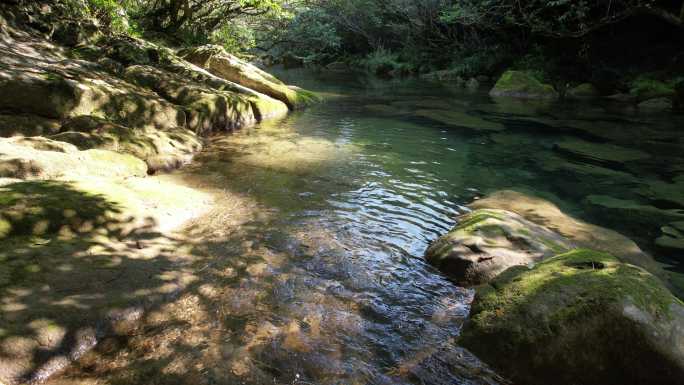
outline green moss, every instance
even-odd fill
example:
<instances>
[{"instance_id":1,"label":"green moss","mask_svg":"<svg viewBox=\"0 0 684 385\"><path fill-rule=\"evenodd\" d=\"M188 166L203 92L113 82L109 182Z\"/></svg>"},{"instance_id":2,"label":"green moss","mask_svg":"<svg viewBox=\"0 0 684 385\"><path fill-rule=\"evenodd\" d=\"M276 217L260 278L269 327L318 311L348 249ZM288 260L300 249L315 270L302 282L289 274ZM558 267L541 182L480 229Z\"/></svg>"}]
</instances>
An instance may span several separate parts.
<instances>
[{"instance_id":1,"label":"green moss","mask_svg":"<svg viewBox=\"0 0 684 385\"><path fill-rule=\"evenodd\" d=\"M631 94L636 97L638 101L646 100L661 97L671 97L675 95L674 85L669 83L645 77L640 77L631 82L630 93Z\"/></svg>"},{"instance_id":2,"label":"green moss","mask_svg":"<svg viewBox=\"0 0 684 385\"><path fill-rule=\"evenodd\" d=\"M502 75L495 85L491 93L494 96L508 96L534 98L556 98L558 95L551 85L541 83L539 80L526 71L515 71L509 70Z\"/></svg>"},{"instance_id":3,"label":"green moss","mask_svg":"<svg viewBox=\"0 0 684 385\"><path fill-rule=\"evenodd\" d=\"M322 97L318 94L314 92L302 89L296 89L296 98L297 102L296 103L297 107L303 107L311 105L323 101Z\"/></svg>"},{"instance_id":4,"label":"green moss","mask_svg":"<svg viewBox=\"0 0 684 385\"><path fill-rule=\"evenodd\" d=\"M549 259L540 263L532 270L516 275L503 275L492 284L498 290L488 297L481 298L480 306L487 309L494 303L513 312L520 310L517 306L523 303L530 303L552 301L561 299L573 302L571 306L562 307L559 313L548 313L549 317L563 321L569 316L586 314L586 307L595 305L596 301L607 303L630 297L639 308L657 316L669 316L670 306L674 301L681 303L651 274L637 267L621 263L614 257L606 253L582 249L578 249ZM488 323L500 322L500 318L478 315L478 321Z\"/></svg>"},{"instance_id":5,"label":"green moss","mask_svg":"<svg viewBox=\"0 0 684 385\"><path fill-rule=\"evenodd\" d=\"M556 376L554 383L588 383L590 377L600 384L602 378L620 378L649 373L643 367L664 365L665 358L642 361L645 356L654 352L663 342L652 342L659 337L657 332L654 337L649 330L667 330L678 322L672 308L684 305L654 276L640 268L620 262L610 254L590 250L578 249L544 260L531 269L521 266L508 269L489 284L478 288L471 312L471 319L464 329L459 342L516 382L525 383L549 383L550 378ZM631 355L616 365L612 357L626 351ZM635 324L633 317L643 320ZM518 357L513 362L509 357Z\"/></svg>"},{"instance_id":6,"label":"green moss","mask_svg":"<svg viewBox=\"0 0 684 385\"><path fill-rule=\"evenodd\" d=\"M471 231L477 227L480 223L488 219L498 219L503 220L504 218L501 214L493 210L481 209L482 210L477 210L462 216L456 230L461 230L466 232Z\"/></svg>"}]
</instances>

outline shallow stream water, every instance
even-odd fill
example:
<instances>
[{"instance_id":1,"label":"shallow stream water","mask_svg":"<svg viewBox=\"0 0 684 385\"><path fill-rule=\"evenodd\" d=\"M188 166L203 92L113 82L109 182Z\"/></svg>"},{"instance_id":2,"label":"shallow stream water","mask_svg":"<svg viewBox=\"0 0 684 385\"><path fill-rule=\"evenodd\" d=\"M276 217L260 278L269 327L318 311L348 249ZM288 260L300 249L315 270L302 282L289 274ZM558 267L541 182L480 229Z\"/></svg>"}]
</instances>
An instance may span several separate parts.
<instances>
[{"instance_id":1,"label":"shallow stream water","mask_svg":"<svg viewBox=\"0 0 684 385\"><path fill-rule=\"evenodd\" d=\"M214 272L224 287L216 292L207 284L197 291L211 300L212 337L187 343L204 352L194 356L200 383L359 384L493 384L506 382L454 342L468 313L473 291L455 286L424 261L423 254L430 242L451 228L468 203L489 192L510 188L549 199L571 215L614 229L634 239L674 273L684 270L675 252L654 246L662 225L684 220L684 151L683 118L671 115L638 112L619 105L586 103L556 105L491 100L485 91L469 92L418 80L384 81L359 76L296 71L277 74L287 82L324 93L327 101L277 121L216 138L192 166L177 175L202 186L223 189L249 202L244 219L219 214L192 229L214 259L203 274ZM619 200L623 205L601 206L607 196ZM191 366L187 363L178 364L186 374ZM184 327L182 333L192 336L192 328Z\"/></svg>"}]
</instances>

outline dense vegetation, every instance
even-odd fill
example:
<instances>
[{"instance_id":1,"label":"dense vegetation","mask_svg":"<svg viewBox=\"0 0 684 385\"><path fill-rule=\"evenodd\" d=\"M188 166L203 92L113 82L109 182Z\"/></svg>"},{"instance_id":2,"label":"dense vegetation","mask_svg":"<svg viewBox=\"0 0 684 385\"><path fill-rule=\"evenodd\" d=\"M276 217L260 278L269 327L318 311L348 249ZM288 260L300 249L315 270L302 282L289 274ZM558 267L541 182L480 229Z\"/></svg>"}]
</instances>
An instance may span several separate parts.
<instances>
[{"instance_id":1,"label":"dense vegetation","mask_svg":"<svg viewBox=\"0 0 684 385\"><path fill-rule=\"evenodd\" d=\"M640 77L676 82L678 74L684 73L684 5L679 0L601 0L597 1L539 0L522 2L511 0L140 0L89 0L91 10L114 29L125 29L179 45L211 42L225 46L230 51L279 58L284 56L297 57L299 61L321 65L341 61L382 75L420 73L448 69L461 76L494 75L509 67L532 71L538 77L562 87L569 82L591 81L606 91L629 87L625 84Z\"/></svg>"}]
</instances>

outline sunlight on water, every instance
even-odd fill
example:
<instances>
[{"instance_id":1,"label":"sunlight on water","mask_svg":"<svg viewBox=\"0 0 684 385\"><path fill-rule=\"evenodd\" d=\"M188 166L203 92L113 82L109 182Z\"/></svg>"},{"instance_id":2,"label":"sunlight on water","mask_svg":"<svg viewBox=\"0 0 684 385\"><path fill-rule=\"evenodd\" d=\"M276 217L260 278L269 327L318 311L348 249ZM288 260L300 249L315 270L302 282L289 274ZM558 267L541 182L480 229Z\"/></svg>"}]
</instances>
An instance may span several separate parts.
<instances>
[{"instance_id":1,"label":"sunlight on water","mask_svg":"<svg viewBox=\"0 0 684 385\"><path fill-rule=\"evenodd\" d=\"M292 114L284 120L214 138L192 166L175 174L194 186L225 193L207 217L193 223L188 232L197 245L194 252L207 256L197 295L183 299L187 304L170 304L140 342L143 360L118 356L115 362L122 367L139 362L157 362L167 373L186 373L189 367L201 374L202 383L361 384L495 384L507 383L455 342L466 319L473 290L457 287L424 262L423 254L430 242L450 229L469 203L490 192L509 188L541 195L569 213L631 236L673 271L682 271L673 255L655 245L661 226L684 219L684 150L677 118L618 113L609 106L572 105L560 106L491 100L484 92L466 94L418 81L386 82L370 79L291 72L280 74L286 81L333 95L327 102ZM171 349L170 335L189 349ZM184 326L172 334L171 322ZM639 137L639 150L634 149L634 137Z\"/></svg>"}]
</instances>

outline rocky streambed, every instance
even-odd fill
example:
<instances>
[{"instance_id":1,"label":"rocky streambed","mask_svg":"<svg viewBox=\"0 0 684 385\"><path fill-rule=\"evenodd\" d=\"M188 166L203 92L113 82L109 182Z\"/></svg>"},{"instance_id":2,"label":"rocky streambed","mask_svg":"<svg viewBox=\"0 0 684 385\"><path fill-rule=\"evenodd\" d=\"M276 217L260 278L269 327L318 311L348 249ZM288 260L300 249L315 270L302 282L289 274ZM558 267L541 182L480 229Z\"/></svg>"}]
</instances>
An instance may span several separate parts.
<instances>
[{"instance_id":1,"label":"rocky streambed","mask_svg":"<svg viewBox=\"0 0 684 385\"><path fill-rule=\"evenodd\" d=\"M9 384L46 381L53 384L133 383L157 384L308 383L333 384L680 383L682 364L682 302L671 293L683 293L681 260L683 172L681 117L604 100L556 102L554 94L544 101L491 97L489 87L450 88L448 84L420 79L384 81L346 72L277 71L276 77L212 45L177 52L138 38L104 35L87 20L75 20L57 3L2 9L0 76L0 381ZM549 88L509 73L498 86L501 92L546 94Z\"/></svg>"}]
</instances>

